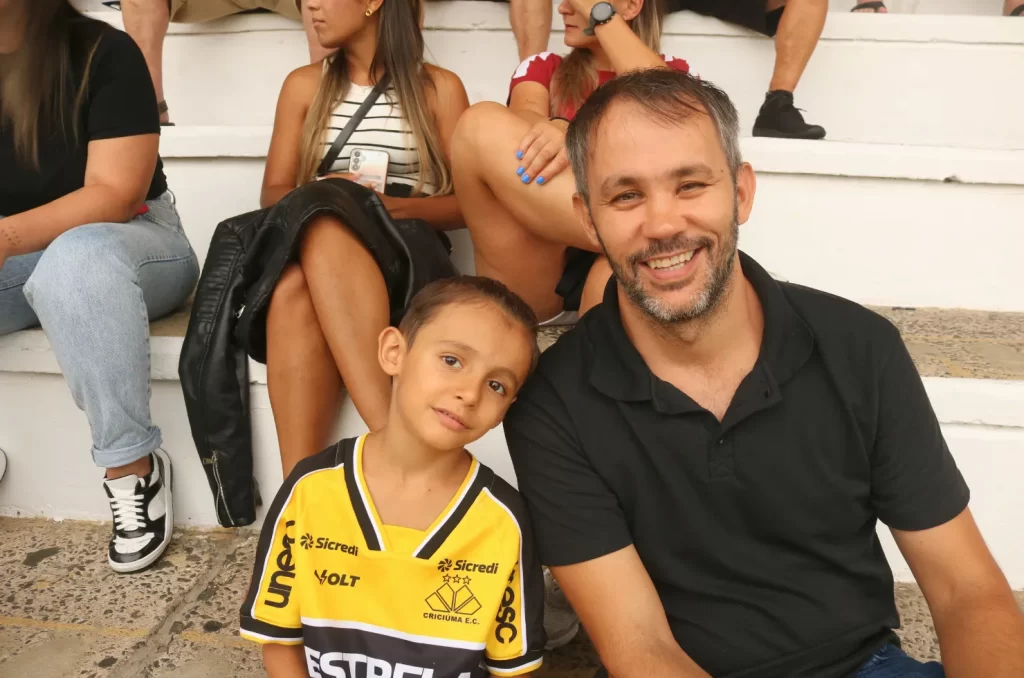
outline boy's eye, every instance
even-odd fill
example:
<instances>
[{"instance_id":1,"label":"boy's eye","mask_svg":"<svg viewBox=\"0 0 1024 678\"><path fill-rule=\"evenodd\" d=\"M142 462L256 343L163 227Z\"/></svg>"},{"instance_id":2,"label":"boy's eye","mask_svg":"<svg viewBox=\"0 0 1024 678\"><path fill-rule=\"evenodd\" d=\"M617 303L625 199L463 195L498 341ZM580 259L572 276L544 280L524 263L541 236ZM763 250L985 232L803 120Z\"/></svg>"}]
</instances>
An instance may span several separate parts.
<instances>
[{"instance_id":1,"label":"boy's eye","mask_svg":"<svg viewBox=\"0 0 1024 678\"><path fill-rule=\"evenodd\" d=\"M461 363L458 358L450 355L445 355L441 358L447 366L452 367L461 367Z\"/></svg>"},{"instance_id":2,"label":"boy's eye","mask_svg":"<svg viewBox=\"0 0 1024 678\"><path fill-rule=\"evenodd\" d=\"M504 385L497 381L491 380L488 383L488 385L492 390L501 395L505 395L507 391Z\"/></svg>"}]
</instances>

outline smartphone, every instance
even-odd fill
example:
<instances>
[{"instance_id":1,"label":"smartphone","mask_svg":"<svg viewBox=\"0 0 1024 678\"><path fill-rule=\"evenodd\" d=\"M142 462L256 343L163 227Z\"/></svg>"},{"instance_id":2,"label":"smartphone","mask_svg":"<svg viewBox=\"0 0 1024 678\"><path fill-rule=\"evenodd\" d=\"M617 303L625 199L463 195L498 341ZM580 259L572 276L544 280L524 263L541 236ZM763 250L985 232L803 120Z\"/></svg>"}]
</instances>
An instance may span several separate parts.
<instances>
[{"instance_id":1,"label":"smartphone","mask_svg":"<svg viewBox=\"0 0 1024 678\"><path fill-rule=\"evenodd\" d=\"M366 185L378 192L384 193L388 173L389 153L380 150L363 148L354 148L350 157L349 171L360 175L359 183Z\"/></svg>"}]
</instances>

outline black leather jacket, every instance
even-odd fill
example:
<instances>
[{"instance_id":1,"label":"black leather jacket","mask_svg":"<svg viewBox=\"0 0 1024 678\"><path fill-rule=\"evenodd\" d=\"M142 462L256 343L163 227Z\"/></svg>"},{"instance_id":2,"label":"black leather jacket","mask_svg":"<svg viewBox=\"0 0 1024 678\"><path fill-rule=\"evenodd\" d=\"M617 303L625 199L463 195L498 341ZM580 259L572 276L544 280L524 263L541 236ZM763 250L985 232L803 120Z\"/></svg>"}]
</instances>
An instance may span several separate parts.
<instances>
[{"instance_id":1,"label":"black leather jacket","mask_svg":"<svg viewBox=\"0 0 1024 678\"><path fill-rule=\"evenodd\" d=\"M230 218L217 226L201 275L179 362L179 374L193 438L214 496L219 524L228 528L253 524L260 498L253 474L252 439L250 423L248 357L266 363L266 315L271 295L286 266L296 259L304 228L319 215L331 214L359 235L379 265L391 298L392 323L399 319L408 295L427 281L454 273L445 247L422 221L391 221L374 192L348 181L332 179L307 184L290 193L272 207ZM417 260L414 268L409 261L410 248ZM396 235L401 241L396 245L385 233Z\"/></svg>"}]
</instances>

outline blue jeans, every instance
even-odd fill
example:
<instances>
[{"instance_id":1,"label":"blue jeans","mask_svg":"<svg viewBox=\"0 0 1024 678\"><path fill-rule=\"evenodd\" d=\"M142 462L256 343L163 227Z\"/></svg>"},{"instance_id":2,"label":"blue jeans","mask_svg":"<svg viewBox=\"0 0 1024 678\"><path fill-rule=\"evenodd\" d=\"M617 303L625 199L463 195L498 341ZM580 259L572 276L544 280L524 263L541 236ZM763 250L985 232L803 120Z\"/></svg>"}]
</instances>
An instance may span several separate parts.
<instances>
[{"instance_id":1,"label":"blue jeans","mask_svg":"<svg viewBox=\"0 0 1024 678\"><path fill-rule=\"evenodd\" d=\"M152 423L150 411L150 353L148 321L169 314L187 299L198 280L199 262L186 237L170 192L148 202L149 212L126 223L97 223L80 226L63 233L41 252L8 258L0 270L0 335L42 325L77 406L85 412L91 429L93 461L103 468L124 466L146 456L162 444L161 432Z\"/></svg>"},{"instance_id":2,"label":"blue jeans","mask_svg":"<svg viewBox=\"0 0 1024 678\"><path fill-rule=\"evenodd\" d=\"M899 648L893 645L888 645L874 654L855 674L853 678L946 678L942 665L936 661L922 663L910 657Z\"/></svg>"}]
</instances>

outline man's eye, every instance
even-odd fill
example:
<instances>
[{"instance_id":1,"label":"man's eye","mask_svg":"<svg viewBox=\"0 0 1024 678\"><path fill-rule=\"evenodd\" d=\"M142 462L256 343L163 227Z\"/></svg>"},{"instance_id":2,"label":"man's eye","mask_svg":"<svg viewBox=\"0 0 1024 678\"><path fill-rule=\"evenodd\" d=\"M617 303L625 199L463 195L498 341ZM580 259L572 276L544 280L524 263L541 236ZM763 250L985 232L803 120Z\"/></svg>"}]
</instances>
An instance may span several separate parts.
<instances>
[{"instance_id":1,"label":"man's eye","mask_svg":"<svg viewBox=\"0 0 1024 678\"><path fill-rule=\"evenodd\" d=\"M461 367L461 363L458 358L450 355L445 355L441 358L447 366L452 367Z\"/></svg>"},{"instance_id":2,"label":"man's eye","mask_svg":"<svg viewBox=\"0 0 1024 678\"><path fill-rule=\"evenodd\" d=\"M697 182L689 182L681 185L680 188L681 191L689 191L698 190L708 185L703 183Z\"/></svg>"},{"instance_id":3,"label":"man's eye","mask_svg":"<svg viewBox=\"0 0 1024 678\"><path fill-rule=\"evenodd\" d=\"M634 191L630 191L620 194L613 199L613 202L617 203L626 202L637 199L640 197L639 193Z\"/></svg>"},{"instance_id":4,"label":"man's eye","mask_svg":"<svg viewBox=\"0 0 1024 678\"><path fill-rule=\"evenodd\" d=\"M507 391L504 385L497 381L492 380L488 382L488 386L497 393L501 395L506 395Z\"/></svg>"}]
</instances>

